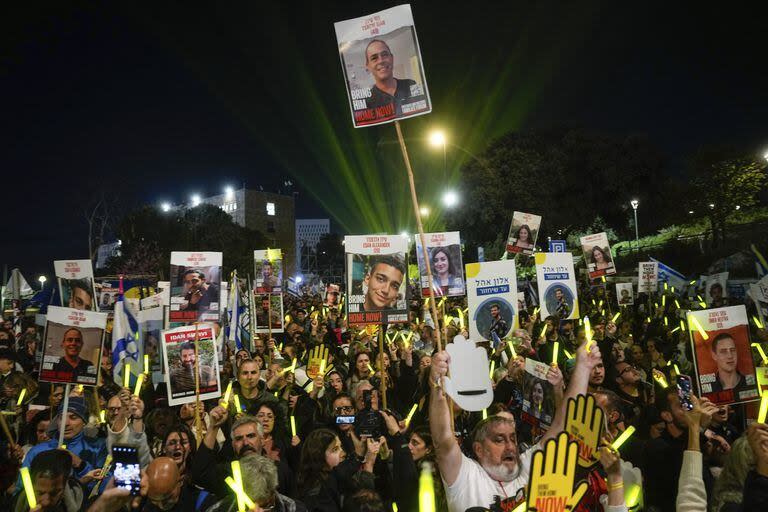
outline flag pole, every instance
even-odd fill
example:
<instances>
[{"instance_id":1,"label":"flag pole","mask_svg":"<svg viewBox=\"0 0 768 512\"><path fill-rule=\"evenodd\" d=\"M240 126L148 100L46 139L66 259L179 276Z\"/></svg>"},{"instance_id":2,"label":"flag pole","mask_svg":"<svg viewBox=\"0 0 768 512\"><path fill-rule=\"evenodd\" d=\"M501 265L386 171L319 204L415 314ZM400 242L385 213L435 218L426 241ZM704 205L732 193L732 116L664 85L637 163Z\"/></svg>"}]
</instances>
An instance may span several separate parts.
<instances>
[{"instance_id":1,"label":"flag pole","mask_svg":"<svg viewBox=\"0 0 768 512\"><path fill-rule=\"evenodd\" d=\"M194 348L195 352L195 361L194 365L195 379L195 426L197 447L199 447L202 441L202 421L200 413L201 409L200 394L199 360L198 333L199 324L195 322Z\"/></svg>"},{"instance_id":2,"label":"flag pole","mask_svg":"<svg viewBox=\"0 0 768 512\"><path fill-rule=\"evenodd\" d=\"M64 399L63 398L62 411L60 421L59 432L58 447L60 448L64 443L64 433L66 424L66 420L68 415L68 409L70 394L71 389L70 388L71 384L67 383L65 386Z\"/></svg>"},{"instance_id":3,"label":"flag pole","mask_svg":"<svg viewBox=\"0 0 768 512\"><path fill-rule=\"evenodd\" d=\"M381 408L387 409L386 378L386 374L384 366L384 337L385 335L384 330L387 324L381 324L380 326L378 339L379 351L379 359L380 381Z\"/></svg>"}]
</instances>

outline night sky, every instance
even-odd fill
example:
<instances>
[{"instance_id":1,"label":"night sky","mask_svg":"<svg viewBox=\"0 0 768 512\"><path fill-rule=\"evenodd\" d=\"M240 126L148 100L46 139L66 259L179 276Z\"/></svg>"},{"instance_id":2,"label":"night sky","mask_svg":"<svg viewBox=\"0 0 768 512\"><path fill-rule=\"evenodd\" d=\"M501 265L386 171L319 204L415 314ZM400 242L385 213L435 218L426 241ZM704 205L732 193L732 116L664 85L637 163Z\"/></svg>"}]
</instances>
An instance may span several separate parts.
<instances>
[{"instance_id":1,"label":"night sky","mask_svg":"<svg viewBox=\"0 0 768 512\"><path fill-rule=\"evenodd\" d=\"M87 246L83 207L102 191L127 209L142 203L183 202L192 194L215 195L227 184L274 191L288 175L299 185L298 217L332 216L336 230L362 233L369 229L400 230L409 222L402 167L391 126L354 130L351 126L332 23L396 5L391 2L282 3L264 7L261 2L226 2L199 8L180 3L115 5L111 2L52 2L46 7L0 7L0 163L4 217L0 263L21 267L28 279L42 272L51 276L53 259L86 258ZM685 156L704 144L733 143L757 151L768 143L768 84L766 11L726 4L714 7L583 2L565 7L556 3L514 2L416 2L412 4L433 105L433 113L404 123L424 200L439 192L430 174L443 163L420 142L431 127L444 127L453 142L476 153L504 132L565 122L614 135L645 133L665 151L668 172L680 174ZM356 210L362 203L378 210L376 226L362 221ZM465 158L458 151L448 151L451 180ZM381 188L377 195L354 188ZM346 168L354 178L341 176Z\"/></svg>"}]
</instances>

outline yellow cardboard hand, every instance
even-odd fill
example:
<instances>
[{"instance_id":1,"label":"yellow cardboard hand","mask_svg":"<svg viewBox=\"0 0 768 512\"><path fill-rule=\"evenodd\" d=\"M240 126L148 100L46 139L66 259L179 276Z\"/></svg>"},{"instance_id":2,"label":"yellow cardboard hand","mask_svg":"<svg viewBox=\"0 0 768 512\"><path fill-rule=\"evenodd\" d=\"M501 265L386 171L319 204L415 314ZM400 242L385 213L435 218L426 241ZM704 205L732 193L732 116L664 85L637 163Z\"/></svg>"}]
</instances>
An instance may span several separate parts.
<instances>
[{"instance_id":1,"label":"yellow cardboard hand","mask_svg":"<svg viewBox=\"0 0 768 512\"><path fill-rule=\"evenodd\" d=\"M312 380L318 375L323 359L327 362L328 352L328 347L325 345L316 345L310 352L309 361L307 367L307 374Z\"/></svg>"},{"instance_id":2,"label":"yellow cardboard hand","mask_svg":"<svg viewBox=\"0 0 768 512\"><path fill-rule=\"evenodd\" d=\"M527 510L531 512L560 511L570 511L575 508L586 491L588 486L586 482L582 482L574 489L574 481L576 474L576 465L578 457L578 443L569 439L568 434L561 432L556 439L548 440L543 450L534 454L531 469L531 474L527 499Z\"/></svg>"},{"instance_id":3,"label":"yellow cardboard hand","mask_svg":"<svg viewBox=\"0 0 768 512\"><path fill-rule=\"evenodd\" d=\"M585 396L580 394L576 399L572 398L568 400L566 416L565 432L578 443L579 466L589 468L597 463L596 454L602 437L603 423L603 411L597 405L593 395Z\"/></svg>"}]
</instances>

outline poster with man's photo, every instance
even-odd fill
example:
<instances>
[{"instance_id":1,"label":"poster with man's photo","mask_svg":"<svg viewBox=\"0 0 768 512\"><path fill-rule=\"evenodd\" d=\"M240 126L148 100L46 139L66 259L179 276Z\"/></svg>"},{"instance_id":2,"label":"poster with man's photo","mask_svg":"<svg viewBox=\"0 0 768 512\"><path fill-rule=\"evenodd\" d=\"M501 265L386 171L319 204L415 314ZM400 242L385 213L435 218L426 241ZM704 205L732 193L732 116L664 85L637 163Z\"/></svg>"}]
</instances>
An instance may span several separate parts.
<instances>
[{"instance_id":1,"label":"poster with man's photo","mask_svg":"<svg viewBox=\"0 0 768 512\"><path fill-rule=\"evenodd\" d=\"M99 311L113 311L115 302L116 302L119 294L119 281L107 280L96 280L95 286L98 308Z\"/></svg>"},{"instance_id":2,"label":"poster with man's photo","mask_svg":"<svg viewBox=\"0 0 768 512\"><path fill-rule=\"evenodd\" d=\"M254 277L254 290L258 293L278 293L282 292L283 273L283 262L281 249L269 249L265 250L254 250L254 266L255 270Z\"/></svg>"},{"instance_id":3,"label":"poster with man's photo","mask_svg":"<svg viewBox=\"0 0 768 512\"><path fill-rule=\"evenodd\" d=\"M266 333L271 332L276 333L280 333L284 332L284 319L282 295L278 293L276 294L255 294L255 314L256 318L255 333ZM271 327L270 320L267 319L271 319Z\"/></svg>"},{"instance_id":4,"label":"poster with man's photo","mask_svg":"<svg viewBox=\"0 0 768 512\"><path fill-rule=\"evenodd\" d=\"M689 312L687 316L691 341L694 351L694 361L697 379L701 395L719 405L739 403L757 399L759 394L750 344L748 318L745 306L736 306L702 310ZM694 318L706 333L706 340L691 318Z\"/></svg>"},{"instance_id":5,"label":"poster with man's photo","mask_svg":"<svg viewBox=\"0 0 768 512\"><path fill-rule=\"evenodd\" d=\"M507 243L506 248L507 252L512 253L521 253L527 255L533 254L541 222L541 216L515 211L513 216Z\"/></svg>"},{"instance_id":6,"label":"poster with man's photo","mask_svg":"<svg viewBox=\"0 0 768 512\"><path fill-rule=\"evenodd\" d=\"M144 363L143 355L148 355L153 384L165 381L164 367L160 343L165 317L165 308L164 306L138 310L137 319L139 326L140 356L142 368Z\"/></svg>"},{"instance_id":7,"label":"poster with man's photo","mask_svg":"<svg viewBox=\"0 0 768 512\"><path fill-rule=\"evenodd\" d=\"M464 277L464 273L459 232L445 232L441 233L424 233L432 274L433 285L436 297L453 296L462 296L466 293ZM427 270L423 255L420 235L415 235L417 261L420 279L422 297L431 297L428 281Z\"/></svg>"},{"instance_id":8,"label":"poster with man's photo","mask_svg":"<svg viewBox=\"0 0 768 512\"><path fill-rule=\"evenodd\" d=\"M410 5L405 4L361 17L338 22L334 24L339 51L354 127L370 126L424 114L431 112L431 105L419 46Z\"/></svg>"},{"instance_id":9,"label":"poster with man's photo","mask_svg":"<svg viewBox=\"0 0 768 512\"><path fill-rule=\"evenodd\" d=\"M647 262L639 262L638 267L638 293L647 293L656 292L658 289L658 285L659 271L658 262L654 261L649 261Z\"/></svg>"},{"instance_id":10,"label":"poster with man's photo","mask_svg":"<svg viewBox=\"0 0 768 512\"><path fill-rule=\"evenodd\" d=\"M709 308L720 307L727 305L728 289L727 284L729 273L729 271L708 275L704 281L705 293L705 299L706 303Z\"/></svg>"},{"instance_id":11,"label":"poster with man's photo","mask_svg":"<svg viewBox=\"0 0 768 512\"><path fill-rule=\"evenodd\" d=\"M604 231L600 233L594 234L581 237L580 240L590 280L598 278L602 276L615 274L616 271L607 235Z\"/></svg>"},{"instance_id":12,"label":"poster with man's photo","mask_svg":"<svg viewBox=\"0 0 768 512\"><path fill-rule=\"evenodd\" d=\"M632 283L616 283L616 295L617 301L620 306L634 305L633 287Z\"/></svg>"},{"instance_id":13,"label":"poster with man's photo","mask_svg":"<svg viewBox=\"0 0 768 512\"><path fill-rule=\"evenodd\" d=\"M572 254L568 252L564 253L535 253L535 259L538 289L541 312L541 319L551 315L558 315L562 320L579 318L578 297Z\"/></svg>"},{"instance_id":14,"label":"poster with man's photo","mask_svg":"<svg viewBox=\"0 0 768 512\"><path fill-rule=\"evenodd\" d=\"M47 314L41 366L39 380L47 382L77 384L97 386L104 336L108 314L104 313L78 309L49 306Z\"/></svg>"},{"instance_id":15,"label":"poster with man's photo","mask_svg":"<svg viewBox=\"0 0 768 512\"><path fill-rule=\"evenodd\" d=\"M465 266L467 279L467 290L469 313L469 333L473 341L487 340L494 346L508 335L517 326L517 289L516 268L514 260L502 260L479 263L470 263Z\"/></svg>"},{"instance_id":16,"label":"poster with man's photo","mask_svg":"<svg viewBox=\"0 0 768 512\"><path fill-rule=\"evenodd\" d=\"M94 283L94 278L92 264L91 260L60 260L54 262L55 275L58 281L62 306L82 310L98 311Z\"/></svg>"},{"instance_id":17,"label":"poster with man's photo","mask_svg":"<svg viewBox=\"0 0 768 512\"><path fill-rule=\"evenodd\" d=\"M523 424L521 428L530 430L530 436L535 444L551 425L555 411L554 387L545 379L550 365L526 357L523 385L523 396L521 420Z\"/></svg>"},{"instance_id":18,"label":"poster with man's photo","mask_svg":"<svg viewBox=\"0 0 768 512\"><path fill-rule=\"evenodd\" d=\"M171 252L171 259L170 284L171 282L169 319L172 324L188 324L207 321L218 322L220 318L220 292L222 253L218 252Z\"/></svg>"},{"instance_id":19,"label":"poster with man's photo","mask_svg":"<svg viewBox=\"0 0 768 512\"><path fill-rule=\"evenodd\" d=\"M408 239L399 235L365 235L361 236L344 236L346 269L348 324L355 325L403 323L408 321L407 273L408 265Z\"/></svg>"},{"instance_id":20,"label":"poster with man's photo","mask_svg":"<svg viewBox=\"0 0 768 512\"><path fill-rule=\"evenodd\" d=\"M341 296L340 287L338 284L327 284L325 290L324 305L330 307L338 307L340 303Z\"/></svg>"},{"instance_id":21,"label":"poster with man's photo","mask_svg":"<svg viewBox=\"0 0 768 512\"><path fill-rule=\"evenodd\" d=\"M199 324L194 326L185 326L163 331L161 335L161 343L165 374L169 377L167 389L169 405L173 406L196 401L196 380L199 387L200 401L221 397L218 359L215 346L216 328L213 324ZM197 378L195 372L197 366Z\"/></svg>"}]
</instances>

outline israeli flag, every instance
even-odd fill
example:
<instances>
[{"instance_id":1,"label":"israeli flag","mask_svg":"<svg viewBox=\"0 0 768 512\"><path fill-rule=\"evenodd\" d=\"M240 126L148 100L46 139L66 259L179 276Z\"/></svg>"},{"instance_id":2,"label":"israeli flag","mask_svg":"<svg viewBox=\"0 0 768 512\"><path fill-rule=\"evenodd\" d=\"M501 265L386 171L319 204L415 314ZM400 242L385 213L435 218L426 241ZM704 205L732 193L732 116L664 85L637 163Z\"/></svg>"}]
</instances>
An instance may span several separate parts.
<instances>
[{"instance_id":1,"label":"israeli flag","mask_svg":"<svg viewBox=\"0 0 768 512\"><path fill-rule=\"evenodd\" d=\"M231 283L228 304L228 315L227 338L230 342L234 342L237 350L241 350L243 348L240 333L240 321L241 313L239 295L239 284L236 275L234 275Z\"/></svg>"},{"instance_id":2,"label":"israeli flag","mask_svg":"<svg viewBox=\"0 0 768 512\"><path fill-rule=\"evenodd\" d=\"M135 317L125 303L124 296L120 294L114 306L114 316L112 332L112 351L113 377L116 383L123 385L123 370L126 360L131 366L131 372L137 375L143 371L139 346L139 326Z\"/></svg>"},{"instance_id":3,"label":"israeli flag","mask_svg":"<svg viewBox=\"0 0 768 512\"><path fill-rule=\"evenodd\" d=\"M658 282L667 282L670 286L674 286L676 289L680 290L684 289L684 286L688 283L684 275L672 268L666 265L650 256L650 260L658 263Z\"/></svg>"}]
</instances>

